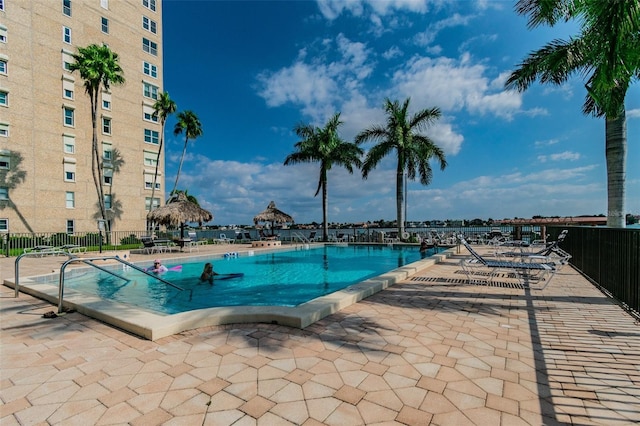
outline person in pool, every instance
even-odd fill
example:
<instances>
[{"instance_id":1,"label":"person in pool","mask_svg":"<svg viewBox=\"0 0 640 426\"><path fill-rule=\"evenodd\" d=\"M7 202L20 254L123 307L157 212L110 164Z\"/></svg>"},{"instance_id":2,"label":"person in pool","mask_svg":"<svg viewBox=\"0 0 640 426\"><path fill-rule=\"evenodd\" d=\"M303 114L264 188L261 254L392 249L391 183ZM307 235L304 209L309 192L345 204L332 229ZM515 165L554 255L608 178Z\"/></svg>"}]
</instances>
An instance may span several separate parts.
<instances>
[{"instance_id":1,"label":"person in pool","mask_svg":"<svg viewBox=\"0 0 640 426\"><path fill-rule=\"evenodd\" d=\"M201 282L202 281L207 281L212 284L213 283L213 279L215 275L219 275L213 270L213 266L211 262L207 262L204 267L204 269L200 277Z\"/></svg>"},{"instance_id":2,"label":"person in pool","mask_svg":"<svg viewBox=\"0 0 640 426\"><path fill-rule=\"evenodd\" d=\"M168 269L166 266L162 265L160 260L156 258L152 267L147 268L147 271L155 273L163 273L168 271Z\"/></svg>"}]
</instances>

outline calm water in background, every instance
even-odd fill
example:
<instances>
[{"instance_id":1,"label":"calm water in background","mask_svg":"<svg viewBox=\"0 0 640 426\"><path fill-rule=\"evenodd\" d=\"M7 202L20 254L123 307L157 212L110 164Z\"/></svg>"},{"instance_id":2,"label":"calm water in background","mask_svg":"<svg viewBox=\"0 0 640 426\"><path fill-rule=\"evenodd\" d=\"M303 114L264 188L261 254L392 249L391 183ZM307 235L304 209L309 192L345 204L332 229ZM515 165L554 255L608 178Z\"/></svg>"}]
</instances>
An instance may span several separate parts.
<instances>
[{"instance_id":1,"label":"calm water in background","mask_svg":"<svg viewBox=\"0 0 640 426\"><path fill-rule=\"evenodd\" d=\"M424 257L415 246L359 246L331 246L250 256L216 258L190 263L181 262L182 270L164 273L161 277L185 290L181 291L132 269L116 271L131 281L127 282L103 272L92 272L65 279L65 289L72 289L158 312L175 313L204 308L225 306L264 305L295 306L313 299L342 289L348 286L416 261L434 253L429 251ZM216 279L212 285L207 282L200 282L199 277L206 261L211 261L217 274L244 273L244 277L229 279ZM178 264L166 263L170 268Z\"/></svg>"}]
</instances>

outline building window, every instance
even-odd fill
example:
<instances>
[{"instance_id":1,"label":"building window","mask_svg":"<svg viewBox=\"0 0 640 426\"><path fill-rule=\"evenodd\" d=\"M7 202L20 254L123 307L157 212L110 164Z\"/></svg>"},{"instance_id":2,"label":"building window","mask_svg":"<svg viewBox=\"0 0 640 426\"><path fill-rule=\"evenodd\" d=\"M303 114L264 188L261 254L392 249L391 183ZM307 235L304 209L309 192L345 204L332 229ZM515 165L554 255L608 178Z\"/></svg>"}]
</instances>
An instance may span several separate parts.
<instances>
[{"instance_id":1,"label":"building window","mask_svg":"<svg viewBox=\"0 0 640 426\"><path fill-rule=\"evenodd\" d=\"M8 219L0 219L0 232L7 232L9 228L9 224Z\"/></svg>"},{"instance_id":2,"label":"building window","mask_svg":"<svg viewBox=\"0 0 640 426\"><path fill-rule=\"evenodd\" d=\"M0 200L7 200L9 199L8 192L8 187L0 187Z\"/></svg>"},{"instance_id":3,"label":"building window","mask_svg":"<svg viewBox=\"0 0 640 426\"><path fill-rule=\"evenodd\" d=\"M105 209L110 210L112 207L112 196L108 194L106 194L105 196L104 194L104 199Z\"/></svg>"},{"instance_id":4,"label":"building window","mask_svg":"<svg viewBox=\"0 0 640 426\"><path fill-rule=\"evenodd\" d=\"M70 68L71 64L75 61L72 53L68 51L63 49L62 52L62 61L63 69L70 72Z\"/></svg>"},{"instance_id":5,"label":"building window","mask_svg":"<svg viewBox=\"0 0 640 426\"><path fill-rule=\"evenodd\" d=\"M63 27L63 41L68 44L71 44L71 28L64 26Z\"/></svg>"},{"instance_id":6,"label":"building window","mask_svg":"<svg viewBox=\"0 0 640 426\"><path fill-rule=\"evenodd\" d=\"M150 166L155 167L157 164L157 153L148 151L144 151L144 166Z\"/></svg>"},{"instance_id":7,"label":"building window","mask_svg":"<svg viewBox=\"0 0 640 426\"><path fill-rule=\"evenodd\" d=\"M106 92L102 92L102 108L106 110L111 110L111 94Z\"/></svg>"},{"instance_id":8,"label":"building window","mask_svg":"<svg viewBox=\"0 0 640 426\"><path fill-rule=\"evenodd\" d=\"M147 210L148 212L150 205L151 207L151 197L145 197L145 210ZM160 206L160 199L154 197L153 200L153 207L154 209Z\"/></svg>"},{"instance_id":9,"label":"building window","mask_svg":"<svg viewBox=\"0 0 640 426\"><path fill-rule=\"evenodd\" d=\"M143 61L143 72L144 74L154 78L157 78L157 66L154 65L145 61L144 63Z\"/></svg>"},{"instance_id":10,"label":"building window","mask_svg":"<svg viewBox=\"0 0 640 426\"><path fill-rule=\"evenodd\" d=\"M0 59L0 74L6 75L7 73L7 61L3 59Z\"/></svg>"},{"instance_id":11,"label":"building window","mask_svg":"<svg viewBox=\"0 0 640 426\"><path fill-rule=\"evenodd\" d=\"M74 127L74 109L67 107L63 107L64 121L64 125L68 127Z\"/></svg>"},{"instance_id":12,"label":"building window","mask_svg":"<svg viewBox=\"0 0 640 426\"><path fill-rule=\"evenodd\" d=\"M5 7L4 9L4 0L0 0L0 11L4 11Z\"/></svg>"},{"instance_id":13,"label":"building window","mask_svg":"<svg viewBox=\"0 0 640 426\"><path fill-rule=\"evenodd\" d=\"M71 0L62 0L63 8L63 14L67 16L71 16Z\"/></svg>"},{"instance_id":14,"label":"building window","mask_svg":"<svg viewBox=\"0 0 640 426\"><path fill-rule=\"evenodd\" d=\"M7 42L7 38L8 34L7 28L2 25L0 25L0 42L5 43Z\"/></svg>"},{"instance_id":15,"label":"building window","mask_svg":"<svg viewBox=\"0 0 640 426\"><path fill-rule=\"evenodd\" d=\"M156 0L142 0L142 5L147 8L155 12L156 10Z\"/></svg>"},{"instance_id":16,"label":"building window","mask_svg":"<svg viewBox=\"0 0 640 426\"><path fill-rule=\"evenodd\" d=\"M154 34L157 34L157 23L149 18L143 15L142 20L142 28Z\"/></svg>"},{"instance_id":17,"label":"building window","mask_svg":"<svg viewBox=\"0 0 640 426\"><path fill-rule=\"evenodd\" d=\"M75 137L71 135L63 135L63 149L64 153L71 154L75 154Z\"/></svg>"},{"instance_id":18,"label":"building window","mask_svg":"<svg viewBox=\"0 0 640 426\"><path fill-rule=\"evenodd\" d=\"M145 189L152 189L153 187L154 174L152 173L146 173L144 174L145 184ZM161 186L160 183L160 176L157 177L155 188L157 190L159 190Z\"/></svg>"},{"instance_id":19,"label":"building window","mask_svg":"<svg viewBox=\"0 0 640 426\"><path fill-rule=\"evenodd\" d=\"M64 77L62 81L63 87L63 97L67 99L74 99L74 83L72 80L68 80Z\"/></svg>"},{"instance_id":20,"label":"building window","mask_svg":"<svg viewBox=\"0 0 640 426\"><path fill-rule=\"evenodd\" d=\"M143 104L143 119L146 121L155 122L153 123L158 123L158 116L152 106L146 105Z\"/></svg>"},{"instance_id":21,"label":"building window","mask_svg":"<svg viewBox=\"0 0 640 426\"><path fill-rule=\"evenodd\" d=\"M109 21L107 18L103 17L101 17L101 28L102 32L108 34L109 32Z\"/></svg>"},{"instance_id":22,"label":"building window","mask_svg":"<svg viewBox=\"0 0 640 426\"><path fill-rule=\"evenodd\" d=\"M142 44L143 48L143 51L155 56L157 56L157 43L154 42L146 38L143 38Z\"/></svg>"},{"instance_id":23,"label":"building window","mask_svg":"<svg viewBox=\"0 0 640 426\"><path fill-rule=\"evenodd\" d=\"M66 192L66 208L75 208L75 193L73 192Z\"/></svg>"},{"instance_id":24,"label":"building window","mask_svg":"<svg viewBox=\"0 0 640 426\"><path fill-rule=\"evenodd\" d=\"M143 96L157 100L158 98L158 92L159 88L156 86L149 83L143 82Z\"/></svg>"},{"instance_id":25,"label":"building window","mask_svg":"<svg viewBox=\"0 0 640 426\"><path fill-rule=\"evenodd\" d=\"M0 106L8 106L8 93L4 91L0 91Z\"/></svg>"},{"instance_id":26,"label":"building window","mask_svg":"<svg viewBox=\"0 0 640 426\"><path fill-rule=\"evenodd\" d=\"M105 168L104 171L103 177L104 185L109 186L113 185L112 184L113 174L113 169L111 168Z\"/></svg>"},{"instance_id":27,"label":"building window","mask_svg":"<svg viewBox=\"0 0 640 426\"><path fill-rule=\"evenodd\" d=\"M149 129L144 129L144 139L145 143L149 143L151 144L158 145L159 143L159 133L160 132Z\"/></svg>"},{"instance_id":28,"label":"building window","mask_svg":"<svg viewBox=\"0 0 640 426\"><path fill-rule=\"evenodd\" d=\"M76 170L76 168L75 159L65 157L63 164L64 172L64 180L68 182L75 182Z\"/></svg>"},{"instance_id":29,"label":"building window","mask_svg":"<svg viewBox=\"0 0 640 426\"><path fill-rule=\"evenodd\" d=\"M107 0L100 0L100 4L103 9L107 9L108 11L109 5L109 1Z\"/></svg>"},{"instance_id":30,"label":"building window","mask_svg":"<svg viewBox=\"0 0 640 426\"><path fill-rule=\"evenodd\" d=\"M102 117L102 133L107 135L111 134L112 128L112 119L108 117Z\"/></svg>"},{"instance_id":31,"label":"building window","mask_svg":"<svg viewBox=\"0 0 640 426\"><path fill-rule=\"evenodd\" d=\"M74 220L67 220L66 223L66 228L67 234L73 234L75 231Z\"/></svg>"},{"instance_id":32,"label":"building window","mask_svg":"<svg viewBox=\"0 0 640 426\"><path fill-rule=\"evenodd\" d=\"M113 151L112 144L103 142L102 147L103 154L102 157L105 162L110 162L112 159L112 153Z\"/></svg>"},{"instance_id":33,"label":"building window","mask_svg":"<svg viewBox=\"0 0 640 426\"><path fill-rule=\"evenodd\" d=\"M0 155L0 170L9 170L10 168L10 157L6 155Z\"/></svg>"},{"instance_id":34,"label":"building window","mask_svg":"<svg viewBox=\"0 0 640 426\"><path fill-rule=\"evenodd\" d=\"M0 137L8 137L9 135L9 125L5 123L0 123Z\"/></svg>"}]
</instances>

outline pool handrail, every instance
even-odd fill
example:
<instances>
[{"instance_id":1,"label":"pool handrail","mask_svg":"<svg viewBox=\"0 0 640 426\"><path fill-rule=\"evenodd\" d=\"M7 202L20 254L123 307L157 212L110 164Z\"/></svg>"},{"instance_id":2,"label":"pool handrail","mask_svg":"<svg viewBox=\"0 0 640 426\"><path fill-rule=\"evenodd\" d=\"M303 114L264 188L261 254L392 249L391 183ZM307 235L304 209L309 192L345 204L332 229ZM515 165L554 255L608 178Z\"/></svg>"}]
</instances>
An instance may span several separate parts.
<instances>
[{"instance_id":1,"label":"pool handrail","mask_svg":"<svg viewBox=\"0 0 640 426\"><path fill-rule=\"evenodd\" d=\"M119 275L107 269L93 263L91 261L100 260L113 260L117 261L159 281L164 283L181 291L185 290L184 289L151 273L146 270L135 265L116 256L107 256L105 257L98 257L84 258L72 257L63 263L60 269L59 282L58 313L63 313L64 273L66 266L75 262L81 262L111 274L123 280L130 281L130 280Z\"/></svg>"},{"instance_id":2,"label":"pool handrail","mask_svg":"<svg viewBox=\"0 0 640 426\"><path fill-rule=\"evenodd\" d=\"M14 298L19 298L19 261L24 257L42 257L44 253L38 252L27 252L19 255L16 259L14 263L14 269L15 273L14 282ZM74 254L61 250L53 250L46 252L46 255L65 255L71 258L75 258Z\"/></svg>"}]
</instances>

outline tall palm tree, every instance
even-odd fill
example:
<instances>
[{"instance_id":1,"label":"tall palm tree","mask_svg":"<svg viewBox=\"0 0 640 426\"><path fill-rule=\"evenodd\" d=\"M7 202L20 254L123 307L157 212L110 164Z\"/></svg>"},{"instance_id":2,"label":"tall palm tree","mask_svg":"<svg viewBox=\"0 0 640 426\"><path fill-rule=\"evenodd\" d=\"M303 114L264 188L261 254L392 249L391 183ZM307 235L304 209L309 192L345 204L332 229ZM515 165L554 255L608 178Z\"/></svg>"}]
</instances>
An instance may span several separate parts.
<instances>
[{"instance_id":1,"label":"tall palm tree","mask_svg":"<svg viewBox=\"0 0 640 426\"><path fill-rule=\"evenodd\" d=\"M640 3L636 0L556 0L552 2L547 0L519 0L516 5L516 11L521 15L528 15L528 26L532 28L543 24L554 25L559 21L574 19L579 21L581 29L577 37L566 40L554 40L538 50L530 53L527 57L510 76L504 86L509 89L516 89L522 92L538 79L541 83L562 84L575 73L586 77L586 97L583 107L583 114L598 117L605 117L605 134L608 198L607 225L615 228L625 227L625 187L627 138L626 133L626 116L624 102L630 84L640 77Z\"/></svg>"},{"instance_id":2,"label":"tall palm tree","mask_svg":"<svg viewBox=\"0 0 640 426\"><path fill-rule=\"evenodd\" d=\"M418 133L431 125L441 116L440 110L436 107L419 111L412 116L408 115L410 98L406 99L402 105L397 101L392 101L387 98L384 105L387 116L386 126L376 125L359 133L354 141L358 144L368 141L379 142L368 151L362 168L363 178L366 179L371 170L386 156L395 150L397 158L396 179L397 226L399 238L404 234L404 196L403 185L405 171L409 180L415 180L417 171L423 186L431 183L433 173L429 162L434 158L439 162L441 170L445 169L447 164L444 152L428 136Z\"/></svg>"},{"instance_id":3,"label":"tall palm tree","mask_svg":"<svg viewBox=\"0 0 640 426\"><path fill-rule=\"evenodd\" d=\"M353 174L353 166L361 167L360 157L364 151L353 143L346 142L339 137L338 128L342 123L339 118L341 113L337 113L321 128L306 124L299 124L294 129L295 133L302 139L294 145L296 151L286 157L284 165L296 164L306 162L320 162L320 171L317 190L315 196L322 190L323 228L323 241L328 241L328 224L327 215L328 205L327 182L327 173L334 164L344 167L349 173Z\"/></svg>"},{"instance_id":4,"label":"tall palm tree","mask_svg":"<svg viewBox=\"0 0 640 426\"><path fill-rule=\"evenodd\" d=\"M103 178L101 164L101 152L98 147L97 126L97 115L100 93L103 89L108 90L113 85L119 85L125 82L122 69L119 63L119 56L106 45L93 44L86 47L78 47L78 53L72 55L75 61L70 66L71 72L78 71L84 83L85 91L89 95L91 106L92 132L92 174L97 193L100 217L106 221L106 213L103 186Z\"/></svg>"},{"instance_id":5,"label":"tall palm tree","mask_svg":"<svg viewBox=\"0 0 640 426\"><path fill-rule=\"evenodd\" d=\"M161 153L163 148L163 143L166 121L169 115L175 113L177 107L175 102L170 97L168 92L162 92L153 107L157 116L159 116L162 128L160 138L158 151L156 161L154 178L152 188L151 201L149 211L153 210L153 204L160 160Z\"/></svg>"},{"instance_id":6,"label":"tall palm tree","mask_svg":"<svg viewBox=\"0 0 640 426\"><path fill-rule=\"evenodd\" d=\"M170 194L174 194L176 190L180 174L189 139L195 139L203 134L201 123L195 113L189 110L179 112L177 117L178 121L174 128L174 135L181 135L184 131L185 137L185 141L174 186Z\"/></svg>"}]
</instances>

